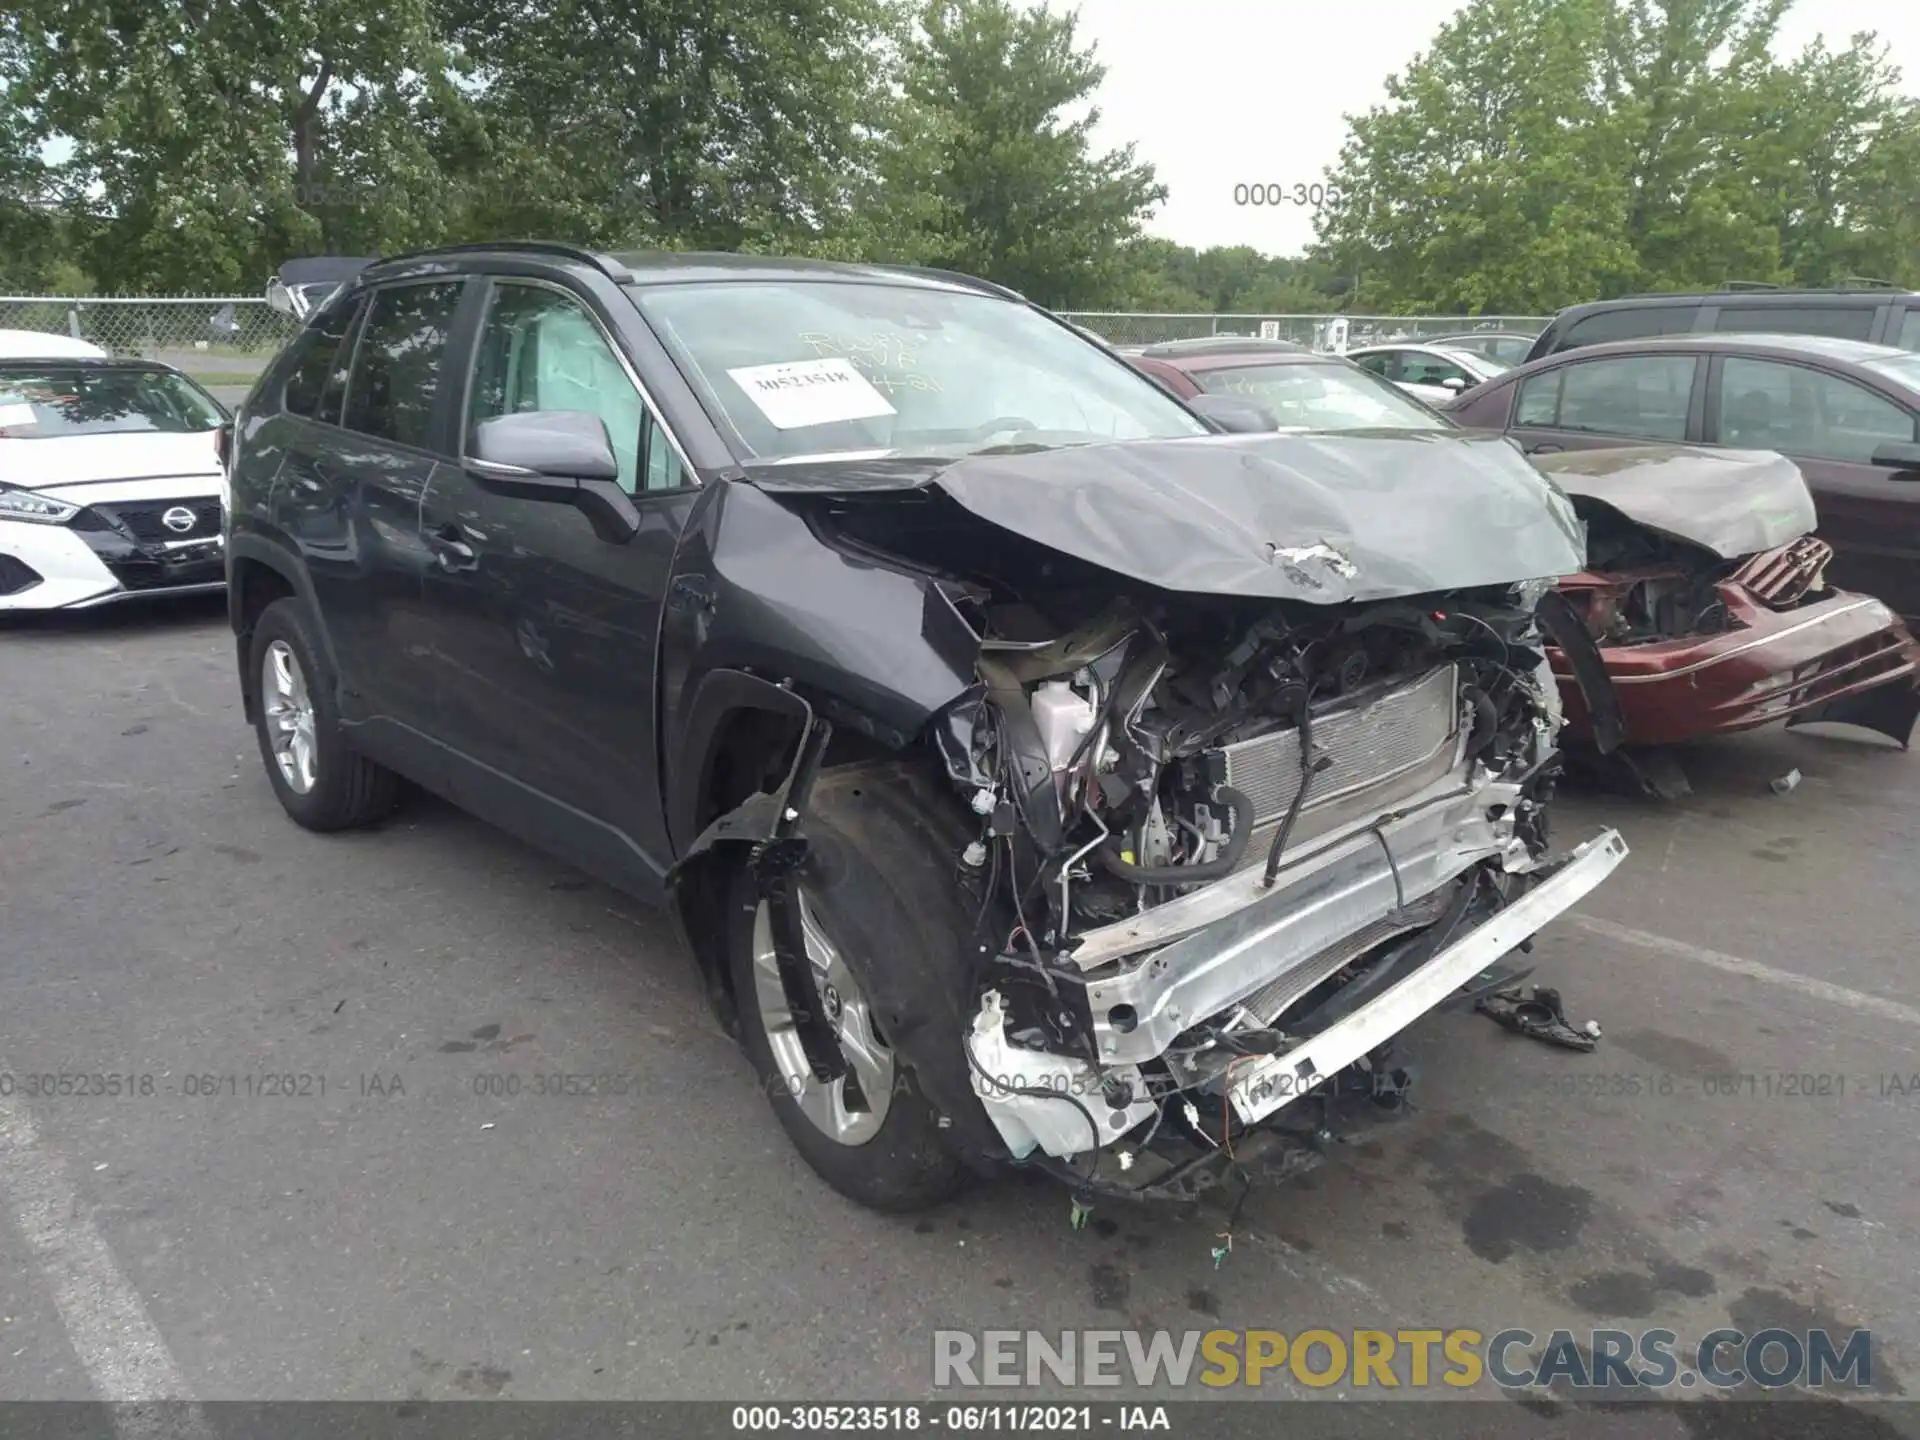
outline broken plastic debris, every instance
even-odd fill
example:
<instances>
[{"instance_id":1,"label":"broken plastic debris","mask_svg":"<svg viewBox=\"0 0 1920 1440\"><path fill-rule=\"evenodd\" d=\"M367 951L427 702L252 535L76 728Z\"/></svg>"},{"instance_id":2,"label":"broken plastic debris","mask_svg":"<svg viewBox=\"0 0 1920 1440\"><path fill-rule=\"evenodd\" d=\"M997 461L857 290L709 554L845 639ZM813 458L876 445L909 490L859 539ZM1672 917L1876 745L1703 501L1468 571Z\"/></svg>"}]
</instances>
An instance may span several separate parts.
<instances>
[{"instance_id":1,"label":"broken plastic debris","mask_svg":"<svg viewBox=\"0 0 1920 1440\"><path fill-rule=\"evenodd\" d=\"M484 1131L490 1130L495 1128L495 1122L485 1122L479 1127Z\"/></svg>"},{"instance_id":2,"label":"broken plastic debris","mask_svg":"<svg viewBox=\"0 0 1920 1440\"><path fill-rule=\"evenodd\" d=\"M1077 1196L1072 1200L1070 1214L1070 1227L1077 1231L1084 1228L1087 1220L1091 1214L1091 1208L1084 1204Z\"/></svg>"},{"instance_id":3,"label":"broken plastic debris","mask_svg":"<svg viewBox=\"0 0 1920 1440\"><path fill-rule=\"evenodd\" d=\"M1802 778L1801 772L1796 767L1785 774L1770 781L1769 786L1774 794L1787 794L1798 786Z\"/></svg>"},{"instance_id":4,"label":"broken plastic debris","mask_svg":"<svg viewBox=\"0 0 1920 1440\"><path fill-rule=\"evenodd\" d=\"M1134 1164L1135 1158L1132 1152L1125 1149L1116 1151L1116 1158L1120 1168L1124 1172L1130 1170Z\"/></svg>"},{"instance_id":5,"label":"broken plastic debris","mask_svg":"<svg viewBox=\"0 0 1920 1440\"><path fill-rule=\"evenodd\" d=\"M1585 1033L1596 1041L1603 1037L1602 1027L1596 1020L1588 1020L1582 1028Z\"/></svg>"},{"instance_id":6,"label":"broken plastic debris","mask_svg":"<svg viewBox=\"0 0 1920 1440\"><path fill-rule=\"evenodd\" d=\"M1232 1244L1233 1238L1231 1232L1223 1232L1217 1237L1223 1240L1225 1244L1213 1246L1210 1252L1213 1260L1215 1270L1219 1269L1232 1250Z\"/></svg>"}]
</instances>

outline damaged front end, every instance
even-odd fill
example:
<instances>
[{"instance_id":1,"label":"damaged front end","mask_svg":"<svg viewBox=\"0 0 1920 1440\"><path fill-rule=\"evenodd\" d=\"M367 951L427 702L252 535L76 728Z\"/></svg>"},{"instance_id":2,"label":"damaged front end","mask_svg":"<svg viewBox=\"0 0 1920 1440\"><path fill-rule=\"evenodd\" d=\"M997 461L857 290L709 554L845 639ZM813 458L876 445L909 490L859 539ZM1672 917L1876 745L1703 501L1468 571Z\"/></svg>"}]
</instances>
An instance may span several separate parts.
<instances>
[{"instance_id":1,"label":"damaged front end","mask_svg":"<svg viewBox=\"0 0 1920 1440\"><path fill-rule=\"evenodd\" d=\"M1587 566L1559 586L1600 651L1629 746L1656 747L1771 723L1841 722L1873 729L1906 747L1920 712L1920 649L1896 615L1877 599L1834 589L1824 576L1833 551L1813 534L1814 506L1796 465L1776 454L1663 447L1630 447L1540 458L1534 462L1566 490L1587 526ZM1563 678L1572 738L1592 737L1591 712L1570 657L1555 652L1554 668Z\"/></svg>"},{"instance_id":2,"label":"damaged front end","mask_svg":"<svg viewBox=\"0 0 1920 1440\"><path fill-rule=\"evenodd\" d=\"M1625 848L1610 834L1559 860L1549 856L1546 819L1557 771L1559 710L1529 606L1514 596L1432 596L1323 614L1281 605L1250 621L1222 603L1170 602L1156 613L1105 612L1061 640L1024 649L987 635L980 662L983 690L941 720L948 774L981 822L964 854L984 911L1013 917L984 976L967 1045L978 1096L1013 1155L1071 1160L1111 1148L1104 1179L1126 1193L1193 1194L1260 1152L1252 1132L1287 1127L1282 1164L1300 1164L1343 1093L1390 1105L1404 1085L1387 1054L1393 1036L1440 1002L1512 983L1500 961L1611 871Z\"/></svg>"},{"instance_id":3,"label":"damaged front end","mask_svg":"<svg viewBox=\"0 0 1920 1440\"><path fill-rule=\"evenodd\" d=\"M1424 1013L1505 987L1526 972L1509 958L1616 868L1627 848L1613 830L1557 855L1548 842L1562 712L1536 607L1580 555L1570 513L1509 448L1448 436L1412 447L1398 439L1309 437L1106 447L965 461L909 483L880 469L865 484L797 471L757 479L839 555L924 576L976 637L975 683L931 716L919 742L957 820L951 864L975 923L959 1034L973 1093L1009 1158L1053 1170L1080 1192L1189 1199L1226 1177L1314 1164L1339 1109L1394 1105L1407 1081L1391 1056L1393 1038ZM1457 466L1461 492L1407 526L1408 494L1381 479L1386 462ZM1420 548L1433 528L1466 534L1477 500L1482 530L1444 555ZM1372 478L1359 499L1311 475L1341 468ZM1154 540L1156 496L1171 535Z\"/></svg>"}]
</instances>

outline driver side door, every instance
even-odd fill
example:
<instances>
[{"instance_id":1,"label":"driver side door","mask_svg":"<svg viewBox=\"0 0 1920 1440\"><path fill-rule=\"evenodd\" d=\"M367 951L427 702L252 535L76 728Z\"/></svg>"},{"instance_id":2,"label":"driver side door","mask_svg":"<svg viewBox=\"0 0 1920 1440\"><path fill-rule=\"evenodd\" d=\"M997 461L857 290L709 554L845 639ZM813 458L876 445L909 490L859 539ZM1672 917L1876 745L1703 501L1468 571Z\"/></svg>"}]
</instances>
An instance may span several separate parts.
<instances>
[{"instance_id":1,"label":"driver side door","mask_svg":"<svg viewBox=\"0 0 1920 1440\"><path fill-rule=\"evenodd\" d=\"M425 587L437 630L435 649L442 739L455 752L453 786L458 803L626 890L651 894L670 859L659 793L655 690L658 631L673 554L697 493L682 452L647 400L634 367L584 298L550 282L500 276L486 282L459 424L463 462L481 422L512 413L570 411L592 414L603 423L640 524L631 539L610 540L572 503L507 496L479 481L463 464L441 467L424 504L423 532L436 557Z\"/></svg>"}]
</instances>

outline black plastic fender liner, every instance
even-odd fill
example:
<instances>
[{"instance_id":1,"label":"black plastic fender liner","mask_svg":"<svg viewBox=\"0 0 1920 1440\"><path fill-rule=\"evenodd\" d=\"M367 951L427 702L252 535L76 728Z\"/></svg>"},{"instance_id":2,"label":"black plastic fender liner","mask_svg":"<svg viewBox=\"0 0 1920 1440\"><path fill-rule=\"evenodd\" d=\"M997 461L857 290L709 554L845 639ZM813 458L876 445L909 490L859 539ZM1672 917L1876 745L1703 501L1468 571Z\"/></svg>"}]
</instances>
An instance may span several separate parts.
<instances>
[{"instance_id":1,"label":"black plastic fender liner","mask_svg":"<svg viewBox=\"0 0 1920 1440\"><path fill-rule=\"evenodd\" d=\"M724 668L707 671L695 683L665 748L669 836L684 847L683 860L712 845L714 837L695 832L700 798L707 784L714 757L715 743L729 720L743 712L765 712L791 720L804 733L815 721L815 711L809 701L789 687L741 670ZM749 838L762 838L771 833L773 811ZM753 825L734 824L723 838L734 838L736 830L753 830ZM792 781L791 771L782 789Z\"/></svg>"},{"instance_id":2,"label":"black plastic fender liner","mask_svg":"<svg viewBox=\"0 0 1920 1440\"><path fill-rule=\"evenodd\" d=\"M1598 647L1572 603L1557 589L1548 589L1536 604L1535 616L1542 630L1567 659L1586 701L1595 747L1602 756L1614 752L1625 740L1625 725L1619 702Z\"/></svg>"}]
</instances>

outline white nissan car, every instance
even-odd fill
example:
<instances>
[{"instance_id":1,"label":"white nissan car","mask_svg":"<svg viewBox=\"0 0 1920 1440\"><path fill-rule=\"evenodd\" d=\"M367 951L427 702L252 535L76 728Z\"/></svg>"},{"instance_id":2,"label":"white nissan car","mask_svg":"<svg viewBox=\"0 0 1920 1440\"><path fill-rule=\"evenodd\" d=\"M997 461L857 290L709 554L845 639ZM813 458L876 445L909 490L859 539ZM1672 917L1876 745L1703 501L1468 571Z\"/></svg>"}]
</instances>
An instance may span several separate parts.
<instances>
[{"instance_id":1,"label":"white nissan car","mask_svg":"<svg viewBox=\"0 0 1920 1440\"><path fill-rule=\"evenodd\" d=\"M65 337L0 332L0 612L85 608L143 595L218 591L225 585L222 444L230 416L207 392L174 368L157 362L113 359L97 348Z\"/></svg>"}]
</instances>

